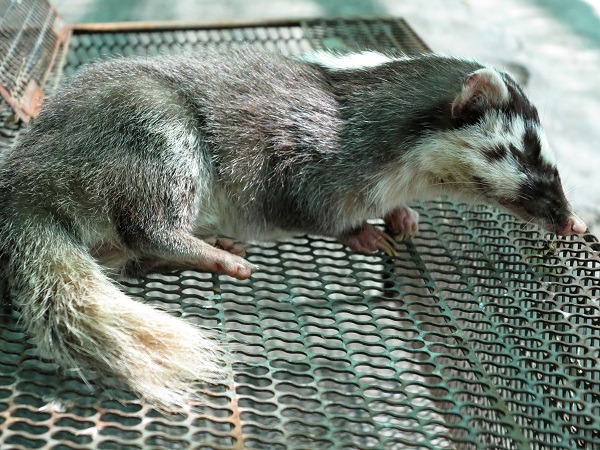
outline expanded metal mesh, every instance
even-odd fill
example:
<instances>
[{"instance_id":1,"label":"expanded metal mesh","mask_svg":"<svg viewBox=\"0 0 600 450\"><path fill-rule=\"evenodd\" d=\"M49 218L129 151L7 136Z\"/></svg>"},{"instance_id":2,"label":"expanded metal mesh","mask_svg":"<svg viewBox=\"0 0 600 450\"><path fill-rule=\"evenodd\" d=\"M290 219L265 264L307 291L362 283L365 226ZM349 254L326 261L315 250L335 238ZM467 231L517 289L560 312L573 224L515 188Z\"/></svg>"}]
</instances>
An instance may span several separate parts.
<instances>
[{"instance_id":1,"label":"expanded metal mesh","mask_svg":"<svg viewBox=\"0 0 600 450\"><path fill-rule=\"evenodd\" d=\"M47 0L0 0L0 93L4 99L21 118L26 121L38 114L44 94L43 87L52 68L57 54L68 38L68 29Z\"/></svg>"},{"instance_id":2,"label":"expanded metal mesh","mask_svg":"<svg viewBox=\"0 0 600 450\"><path fill-rule=\"evenodd\" d=\"M247 282L195 271L150 276L142 280L123 280L123 288L131 295L189 321L219 330L236 350L228 382L208 389L209 403L185 414L160 415L130 393L118 390L94 391L76 376L59 375L53 362L40 358L17 323L17 313L7 309L0 317L0 448L199 449L594 449L600 444L600 368L598 364L600 340L600 262L596 240L591 235L552 242L511 216L487 207L471 207L443 201L417 205L422 220L419 235L409 242L397 243L398 257L353 254L333 239L305 235L279 243L255 244L249 248L248 259L262 267ZM74 34L65 73L93 59L123 54L145 54L245 43L290 53L321 47L343 49L365 47L414 52L426 49L401 20L368 20L320 21L212 29ZM0 133L0 143L12 140L12 132Z\"/></svg>"}]
</instances>

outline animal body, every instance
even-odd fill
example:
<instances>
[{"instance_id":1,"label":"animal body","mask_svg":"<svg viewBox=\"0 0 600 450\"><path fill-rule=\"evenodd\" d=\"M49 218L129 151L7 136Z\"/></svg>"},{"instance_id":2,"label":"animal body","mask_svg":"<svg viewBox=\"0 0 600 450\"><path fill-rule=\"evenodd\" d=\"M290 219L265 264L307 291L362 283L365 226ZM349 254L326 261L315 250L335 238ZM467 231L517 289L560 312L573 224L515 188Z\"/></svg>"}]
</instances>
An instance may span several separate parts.
<instances>
[{"instance_id":1,"label":"animal body","mask_svg":"<svg viewBox=\"0 0 600 450\"><path fill-rule=\"evenodd\" d=\"M586 226L572 211L563 193L557 168L534 107L511 76L474 61L434 55L398 58L371 52L346 55L319 53L299 60L245 49L223 53L209 52L183 56L111 60L87 66L48 99L40 116L20 135L11 152L0 163L0 258L4 277L27 332L67 370L91 368L106 377L117 375L143 396L160 405L179 404L194 381L218 381L223 374L223 350L200 329L125 296L108 278L112 274L138 275L167 268L192 268L224 273L240 279L248 278L255 268L242 257L243 249L234 240L273 239L289 234L308 233L335 236L355 251L390 250L390 238L366 221L383 217L393 232L415 234L419 218L407 205L410 200L444 192L462 199L479 199L505 208L562 236L584 233Z\"/></svg>"}]
</instances>

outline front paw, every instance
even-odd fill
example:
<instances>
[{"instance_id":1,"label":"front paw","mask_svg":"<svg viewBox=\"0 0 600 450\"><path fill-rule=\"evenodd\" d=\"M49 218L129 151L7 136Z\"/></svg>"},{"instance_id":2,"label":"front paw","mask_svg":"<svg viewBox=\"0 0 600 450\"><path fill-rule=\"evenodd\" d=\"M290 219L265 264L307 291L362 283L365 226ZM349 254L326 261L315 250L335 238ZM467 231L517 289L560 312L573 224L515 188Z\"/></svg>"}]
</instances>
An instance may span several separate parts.
<instances>
[{"instance_id":1,"label":"front paw","mask_svg":"<svg viewBox=\"0 0 600 450\"><path fill-rule=\"evenodd\" d=\"M361 227L343 235L339 239L339 241L354 251L362 253L372 253L379 250L383 251L390 256L396 256L395 241L389 235L378 228L368 223L364 223Z\"/></svg>"},{"instance_id":2,"label":"front paw","mask_svg":"<svg viewBox=\"0 0 600 450\"><path fill-rule=\"evenodd\" d=\"M410 207L405 206L396 209L384 217L384 220L386 224L393 232L398 234L404 238L412 237L418 232L419 214Z\"/></svg>"}]
</instances>

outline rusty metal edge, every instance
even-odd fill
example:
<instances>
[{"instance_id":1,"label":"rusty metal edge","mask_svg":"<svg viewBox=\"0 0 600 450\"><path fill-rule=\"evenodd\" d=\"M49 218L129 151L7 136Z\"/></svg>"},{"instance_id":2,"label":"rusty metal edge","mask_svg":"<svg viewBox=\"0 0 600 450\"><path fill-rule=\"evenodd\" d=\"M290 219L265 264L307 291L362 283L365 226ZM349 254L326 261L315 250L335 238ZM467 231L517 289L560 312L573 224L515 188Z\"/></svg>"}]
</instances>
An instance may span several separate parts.
<instances>
[{"instance_id":1,"label":"rusty metal edge","mask_svg":"<svg viewBox=\"0 0 600 450\"><path fill-rule=\"evenodd\" d=\"M269 25L280 26L299 24L302 19L291 19L276 19L272 20L258 19L227 20L211 21L139 21L123 22L91 23L75 24L70 26L74 33L103 33L126 32L155 31L172 31L194 29L233 28L244 27L265 26Z\"/></svg>"},{"instance_id":2,"label":"rusty metal edge","mask_svg":"<svg viewBox=\"0 0 600 450\"><path fill-rule=\"evenodd\" d=\"M19 107L19 101L11 96L9 92L0 84L0 94L10 107L13 111L23 122L27 123L31 119L30 115Z\"/></svg>"},{"instance_id":3,"label":"rusty metal edge","mask_svg":"<svg viewBox=\"0 0 600 450\"><path fill-rule=\"evenodd\" d=\"M56 42L53 51L52 59L42 79L42 86L45 86L49 76L55 66L58 65L58 69L62 71L69 46L72 33L71 27L57 14L54 25L55 31L58 27ZM56 58L62 52L61 56L58 61Z\"/></svg>"},{"instance_id":4,"label":"rusty metal edge","mask_svg":"<svg viewBox=\"0 0 600 450\"><path fill-rule=\"evenodd\" d=\"M425 42L409 23L405 19L401 18L397 18L397 22L400 27L404 29L411 37L421 48L424 53L429 53L434 52Z\"/></svg>"},{"instance_id":5,"label":"rusty metal edge","mask_svg":"<svg viewBox=\"0 0 600 450\"><path fill-rule=\"evenodd\" d=\"M85 23L69 25L74 33L103 33L124 32L147 31L173 31L191 29L236 28L275 26L282 26L299 25L304 22L318 21L322 21L324 17L312 17L264 19L236 19L209 21L142 21L120 22L94 23ZM376 15L372 16L339 16L325 18L329 21L344 20L397 20L402 21L406 25L404 20L396 16Z\"/></svg>"},{"instance_id":6,"label":"rusty metal edge","mask_svg":"<svg viewBox=\"0 0 600 450\"><path fill-rule=\"evenodd\" d=\"M59 70L63 70L62 69L72 33L71 27L63 21L57 10L48 2L50 13L55 13L55 22L52 27L57 31L56 37L56 41L50 61L42 77L38 86L41 96L36 99L30 97L33 91L28 90L19 98L14 98L4 86L0 85L0 94L20 119L25 123L27 123L39 114L45 94L44 88L49 75L56 64L59 64ZM63 46L63 54L59 61L55 60L61 48ZM36 105L31 108L26 107L25 105Z\"/></svg>"}]
</instances>

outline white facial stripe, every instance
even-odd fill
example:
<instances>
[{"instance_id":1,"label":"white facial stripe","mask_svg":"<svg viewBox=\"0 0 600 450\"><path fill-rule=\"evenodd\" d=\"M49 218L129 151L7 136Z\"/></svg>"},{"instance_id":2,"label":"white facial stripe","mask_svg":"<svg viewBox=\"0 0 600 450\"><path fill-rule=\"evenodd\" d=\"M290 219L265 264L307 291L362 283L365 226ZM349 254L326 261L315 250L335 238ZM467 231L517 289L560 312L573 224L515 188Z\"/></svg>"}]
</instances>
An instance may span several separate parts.
<instances>
[{"instance_id":1,"label":"white facial stripe","mask_svg":"<svg viewBox=\"0 0 600 450\"><path fill-rule=\"evenodd\" d=\"M485 116L482 122L478 124L474 134L470 136L469 140L474 148L489 148L495 146L500 146L506 148L512 146L523 153L523 138L526 128L525 121L520 117L515 117L510 120L503 115L496 113L492 113Z\"/></svg>"},{"instance_id":2,"label":"white facial stripe","mask_svg":"<svg viewBox=\"0 0 600 450\"><path fill-rule=\"evenodd\" d=\"M552 166L556 166L556 161L554 153L549 144L545 134L540 127L536 127L536 131L539 137L540 142L541 146L541 159Z\"/></svg>"},{"instance_id":3,"label":"white facial stripe","mask_svg":"<svg viewBox=\"0 0 600 450\"><path fill-rule=\"evenodd\" d=\"M392 61L393 59L381 53L370 51L364 51L359 53L341 54L332 53L325 51L319 51L302 57L304 61L317 63L332 70L338 70L357 69L373 67Z\"/></svg>"},{"instance_id":4,"label":"white facial stripe","mask_svg":"<svg viewBox=\"0 0 600 450\"><path fill-rule=\"evenodd\" d=\"M540 154L543 161L552 166L556 166L556 160L552 149L549 144L543 129L536 123L527 122L521 117L514 117L509 121L505 116L489 116L482 122L481 127L483 132L479 143L484 149L485 143L507 147L511 145L519 151L524 152L524 146L523 139L527 128L533 128L539 139L541 150Z\"/></svg>"},{"instance_id":5,"label":"white facial stripe","mask_svg":"<svg viewBox=\"0 0 600 450\"><path fill-rule=\"evenodd\" d=\"M506 197L510 198L515 196L519 191L520 187L527 177L525 174L519 171L515 162L511 157L491 163L489 167L482 167L482 173L486 173L486 178L492 186L495 186L495 194L501 197Z\"/></svg>"}]
</instances>

